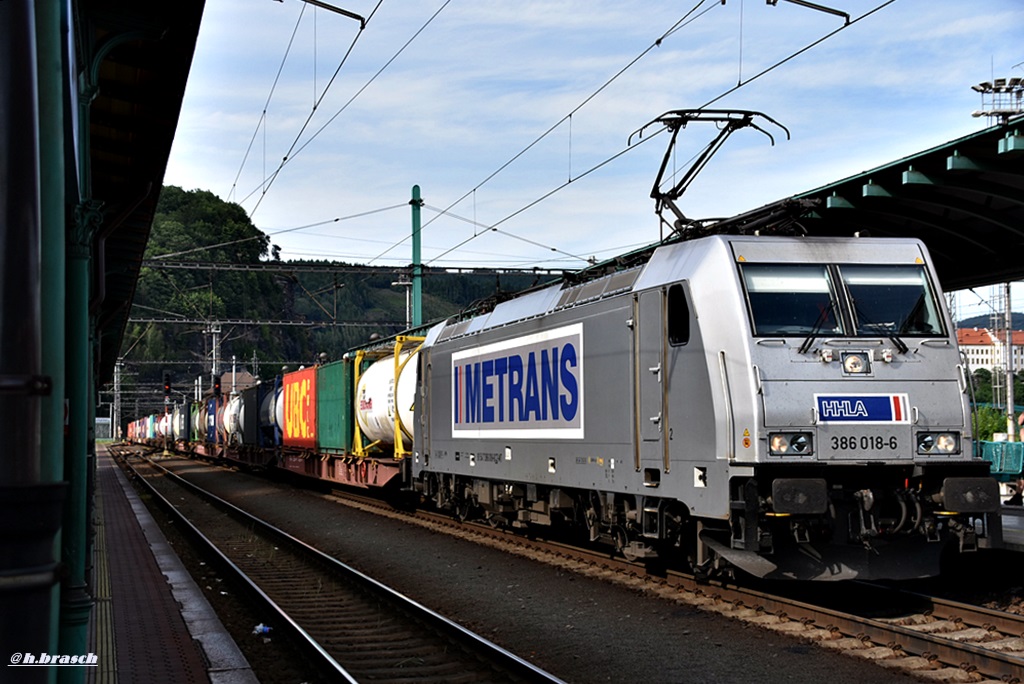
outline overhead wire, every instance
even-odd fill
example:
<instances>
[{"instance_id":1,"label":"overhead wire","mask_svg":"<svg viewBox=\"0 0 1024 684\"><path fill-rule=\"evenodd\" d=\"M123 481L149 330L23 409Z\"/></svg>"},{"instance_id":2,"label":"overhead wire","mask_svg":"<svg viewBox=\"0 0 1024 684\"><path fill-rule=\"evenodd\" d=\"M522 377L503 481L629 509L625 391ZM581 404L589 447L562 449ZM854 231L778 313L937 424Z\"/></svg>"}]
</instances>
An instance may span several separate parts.
<instances>
[{"instance_id":1,"label":"overhead wire","mask_svg":"<svg viewBox=\"0 0 1024 684\"><path fill-rule=\"evenodd\" d=\"M423 225L421 231L443 215L449 215L449 210L492 180L557 129L579 111L667 38L706 14L718 4L712 5L693 16L709 0L700 0L667 31L582 101L568 113L463 195L443 209L430 208L438 214ZM498 231L496 227L508 221L590 174L654 137L650 136L633 145L627 147L575 177L570 173L569 179L491 225L468 221L474 225L485 228L483 232L477 233L445 251L427 263L433 263L464 246L484 233L495 232L585 261L585 259L515 235L507 231ZM378 76L394 62L451 1L447 0L406 43L322 126L297 149L295 145L308 124L309 119L278 168L260 187L265 186L264 194L285 165L306 147L360 96ZM797 57L865 18L874 14L896 0L887 0L871 10L819 38L745 80L740 79L736 85L724 91L698 108L703 109ZM412 238L407 236L366 262L371 265ZM246 199L261 188L257 187Z\"/></svg>"},{"instance_id":2,"label":"overhead wire","mask_svg":"<svg viewBox=\"0 0 1024 684\"><path fill-rule=\"evenodd\" d=\"M697 109L704 109L744 86L754 81L811 49L851 26L885 8L897 0L887 0L867 12L847 22L842 26L828 33L759 72L746 80L741 80L734 86L726 90L702 105ZM638 143L628 146L611 157L589 169L575 178L561 184L496 222L491 224L492 228L505 222L529 209L567 187L574 181L584 177L595 171L654 137L665 130L663 129L649 137L641 139ZM516 155L483 181L446 208L445 212L473 193L482 185L490 180L512 163L569 117L571 113L549 129L540 137ZM458 249L486 233L477 233L442 253L435 260L440 258ZM677 21L676 26L655 43L660 44L661 40L682 28ZM700 7L702 2L689 11L687 16ZM712 8L709 8L693 19L699 18ZM438 218L441 214L423 226L424 228ZM631 66L639 57L626 67ZM649 47L641 56L651 49ZM583 103L592 99L593 95ZM612 78L618 77L621 72ZM578 106L573 112L578 111Z\"/></svg>"},{"instance_id":3,"label":"overhead wire","mask_svg":"<svg viewBox=\"0 0 1024 684\"><path fill-rule=\"evenodd\" d=\"M491 180L544 139L596 97L650 52L661 45L663 41L712 9L713 4L695 16L691 16L710 0L699 0L695 5L649 46L612 76L561 119L465 194L446 208L450 209ZM256 188L240 201L244 202L262 188L263 192L250 214L254 213L284 166L315 139L342 113L388 68L449 4L451 0L446 0L413 35L337 112L299 147L295 147L317 108L316 104L277 169ZM503 219L501 223L528 209L574 181L582 178L625 153L628 148L574 178L571 173L567 182ZM394 249L408 241L408 236L367 262L372 263L382 258ZM539 243L502 231L507 236L544 247ZM458 248L461 244L442 253L436 260ZM341 64L354 47L354 40ZM494 232L497 223L488 228ZM575 255L568 255L583 260L587 260ZM342 65L334 72L336 76ZM557 252L557 248L548 248Z\"/></svg>"},{"instance_id":4,"label":"overhead wire","mask_svg":"<svg viewBox=\"0 0 1024 684\"><path fill-rule=\"evenodd\" d=\"M243 202L262 188L263 192L250 214L254 213L260 204L263 198L284 167L310 144L350 106L419 36L449 4L452 0L446 0L402 46L355 94L300 146L295 146L315 112L311 112L309 117L276 170L242 200ZM376 12L383 0L380 1L366 21Z\"/></svg>"},{"instance_id":5,"label":"overhead wire","mask_svg":"<svg viewBox=\"0 0 1024 684\"><path fill-rule=\"evenodd\" d=\"M696 4L653 42L560 119L467 192L443 209L437 215L422 226L421 230L426 228L436 219L471 195L498 175L557 129L596 97L655 48L660 47L663 41L694 21L700 18L717 5L712 5L692 18L690 17L710 0L699 0ZM380 259L409 240L408 235L366 263L370 264ZM569 181L558 188L563 188L574 181L587 175L625 152L625 150L575 178L570 175ZM558 191L556 189L502 220L503 222L533 206ZM449 253L469 241L468 240L444 252L441 256ZM475 239L479 235L474 235L470 240Z\"/></svg>"},{"instance_id":6,"label":"overhead wire","mask_svg":"<svg viewBox=\"0 0 1024 684\"><path fill-rule=\"evenodd\" d=\"M501 230L493 225L486 225L465 217L437 208L424 205L424 208L428 208L433 211L443 214L460 221L471 224L475 227L483 228L487 231L495 232L531 245L543 248L556 253L579 260L586 261L586 259L577 255L541 243L530 239L515 235L511 233ZM429 265L446 254L456 248L451 249L426 263ZM471 239L480 236L475 233Z\"/></svg>"},{"instance_id":7,"label":"overhead wire","mask_svg":"<svg viewBox=\"0 0 1024 684\"><path fill-rule=\"evenodd\" d=\"M693 21L703 16L717 5L712 5L696 16L688 20L690 16L710 0L698 0L697 4L692 8L669 29L607 80L569 112L546 130L530 143L467 192L450 204L446 209L450 209L459 203L498 175L558 128L563 123L568 120L596 97L655 48L660 47L663 41Z\"/></svg>"},{"instance_id":8,"label":"overhead wire","mask_svg":"<svg viewBox=\"0 0 1024 684\"><path fill-rule=\"evenodd\" d=\"M702 105L698 109L703 109L718 101L742 87L754 81L820 44L864 19L892 4L897 0L887 0L864 14L852 19L843 25L807 45L759 72L746 80L740 80L737 85L726 90Z\"/></svg>"},{"instance_id":9,"label":"overhead wire","mask_svg":"<svg viewBox=\"0 0 1024 684\"><path fill-rule=\"evenodd\" d=\"M501 232L505 236L540 246L546 249L579 259L585 263L593 263L592 259L574 255L551 247L547 247L518 236L506 230L499 230L497 226L517 216L523 212L543 202L556 193L572 183L573 179L570 179L556 186L540 197L519 208L501 220L486 226L488 231ZM596 164L577 176L574 180L578 180L585 177L616 160L649 140L653 140L662 130L653 135L623 149L602 162ZM428 265L444 256L448 255L487 233L483 231L474 234L454 247L446 250L427 262Z\"/></svg>"},{"instance_id":10,"label":"overhead wire","mask_svg":"<svg viewBox=\"0 0 1024 684\"><path fill-rule=\"evenodd\" d=\"M267 111L281 76L283 69L291 50L307 5L303 4L277 72L269 92L260 117L244 155L228 195L229 199L233 196L239 179L247 161L250 152L260 130L266 123Z\"/></svg>"},{"instance_id":11,"label":"overhead wire","mask_svg":"<svg viewBox=\"0 0 1024 684\"><path fill-rule=\"evenodd\" d=\"M326 96L339 73L351 55L366 26L384 1L380 0L363 23L361 22L360 28L342 57L338 65L319 98L315 100L309 114L303 123L277 169L268 178L265 174L263 181L240 201L244 202L257 192L262 190L261 196L250 212L250 217L256 211L281 169L287 161L294 150L296 145L315 114L320 104Z\"/></svg>"},{"instance_id":12,"label":"overhead wire","mask_svg":"<svg viewBox=\"0 0 1024 684\"><path fill-rule=\"evenodd\" d=\"M272 237L278 235L307 229L362 217L406 207L407 203L402 203L346 216L329 219L299 226L280 230L240 239L207 245L187 250L146 257L151 260L165 259L246 242L259 239L263 237Z\"/></svg>"}]
</instances>

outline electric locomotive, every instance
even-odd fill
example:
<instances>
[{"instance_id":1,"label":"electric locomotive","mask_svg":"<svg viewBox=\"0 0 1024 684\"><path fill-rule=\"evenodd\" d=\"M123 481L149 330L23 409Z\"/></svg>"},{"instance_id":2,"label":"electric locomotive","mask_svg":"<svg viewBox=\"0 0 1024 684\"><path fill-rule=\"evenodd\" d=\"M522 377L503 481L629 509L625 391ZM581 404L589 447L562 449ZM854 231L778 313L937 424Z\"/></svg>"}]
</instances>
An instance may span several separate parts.
<instances>
[{"instance_id":1,"label":"electric locomotive","mask_svg":"<svg viewBox=\"0 0 1024 684\"><path fill-rule=\"evenodd\" d=\"M914 238L807 237L799 221L811 207L791 199L725 221L688 219L675 202L730 133L750 126L771 138L764 125L786 129L761 113L743 110L674 110L653 121L672 135L650 196L674 217L670 239L504 301L489 309L352 350L338 361L290 373L232 403L236 410L222 433L224 406L214 398L192 418L192 426L208 426L205 445L190 445L195 452L283 469L306 476L365 488L396 488L458 516L510 527L559 526L614 547L630 559L683 556L703 576L740 570L764 578L815 580L924 577L938 574L943 551L966 552L1001 546L999 487L973 449L968 374L927 248ZM719 135L670 189L662 190L678 133L693 121L715 122ZM153 425L140 423L130 434L153 438Z\"/></svg>"},{"instance_id":2,"label":"electric locomotive","mask_svg":"<svg viewBox=\"0 0 1024 684\"><path fill-rule=\"evenodd\" d=\"M439 506L505 526L571 525L635 558L682 553L700 573L742 570L759 577L793 579L906 578L936 575L945 546L967 551L1000 544L999 492L986 463L973 456L967 374L927 251L919 240L716 235L657 247L644 263L575 284L556 284L499 304L487 314L433 327L419 351L419 387L415 400L415 435L410 474L417 489Z\"/></svg>"}]
</instances>

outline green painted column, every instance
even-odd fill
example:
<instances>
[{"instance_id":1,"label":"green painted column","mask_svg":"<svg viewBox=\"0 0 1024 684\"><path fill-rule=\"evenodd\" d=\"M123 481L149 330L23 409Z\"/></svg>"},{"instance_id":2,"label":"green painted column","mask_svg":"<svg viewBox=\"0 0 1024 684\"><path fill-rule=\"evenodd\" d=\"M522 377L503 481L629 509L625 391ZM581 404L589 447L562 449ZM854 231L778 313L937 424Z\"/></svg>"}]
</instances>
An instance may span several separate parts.
<instances>
[{"instance_id":1,"label":"green painted column","mask_svg":"<svg viewBox=\"0 0 1024 684\"><path fill-rule=\"evenodd\" d=\"M86 568L88 564L88 515L91 396L93 359L89 315L90 271L90 251L92 238L103 219L100 202L85 200L76 208L74 225L70 227L67 238L66 315L66 380L68 400L68 426L64 454L64 475L69 487L64 512L62 543L62 559L65 571L62 581L59 647L61 653L88 653L88 621L93 603L86 580ZM84 681L84 672L79 668L63 668L59 676L61 682Z\"/></svg>"},{"instance_id":2,"label":"green painted column","mask_svg":"<svg viewBox=\"0 0 1024 684\"><path fill-rule=\"evenodd\" d=\"M64 74L62 19L68 15L66 0L36 4L36 23L38 74L39 126L41 257L41 351L42 373L51 379L52 392L42 399L40 434L40 482L59 482L63 479L64 441L64 402L65 392L64 369L65 339L65 255L66 233L65 222L64 109L63 105L65 85L68 81ZM50 596L50 652L58 652L60 612L60 585L55 583ZM59 557L61 545L59 531L54 542L54 557ZM56 681L58 669L52 667L50 681Z\"/></svg>"},{"instance_id":3,"label":"green painted column","mask_svg":"<svg viewBox=\"0 0 1024 684\"><path fill-rule=\"evenodd\" d=\"M422 269L420 243L421 235L421 209L424 203L420 195L420 185L414 185L412 189L412 198L410 202L412 209L412 261L413 265L412 282L412 328L419 327L423 323L422 302Z\"/></svg>"},{"instance_id":4,"label":"green painted column","mask_svg":"<svg viewBox=\"0 0 1024 684\"><path fill-rule=\"evenodd\" d=\"M103 203L92 198L90 136L91 105L98 91L97 83L100 64L108 52L126 39L125 35L105 41L98 54L86 57L79 65L84 67L78 77L78 124L77 175L79 182L77 203L74 209L74 222L67 230L65 318L65 374L68 420L64 449L64 477L68 484L68 494L64 512L61 556L65 571L62 578L59 647L62 653L87 653L89 618L93 603L86 580L89 563L89 507L93 426L88 425L92 415L94 359L89 308L91 293L91 256L93 240L104 219ZM59 682L84 682L84 673L77 668L62 668Z\"/></svg>"},{"instance_id":5,"label":"green painted column","mask_svg":"<svg viewBox=\"0 0 1024 684\"><path fill-rule=\"evenodd\" d=\"M30 653L49 648L52 642L52 601L60 570L54 554L55 537L60 527L63 486L41 478L40 435L42 408L53 385L42 371L41 334L40 244L41 236L39 173L39 121L35 9L33 0L4 0L0 2L0 104L0 209L0 362L0 411L5 431L3 456L0 461L0 642L13 652ZM18 671L4 667L3 678L29 682L47 682L51 677L46 668L28 668Z\"/></svg>"},{"instance_id":6,"label":"green painted column","mask_svg":"<svg viewBox=\"0 0 1024 684\"><path fill-rule=\"evenodd\" d=\"M59 481L63 479L64 367L64 315L66 229L63 96L66 79L63 69L63 46L62 17L68 12L64 1L36 4L40 138L39 144L40 168L41 263L42 366L44 374L51 378L52 394L43 400L41 438L41 481Z\"/></svg>"}]
</instances>

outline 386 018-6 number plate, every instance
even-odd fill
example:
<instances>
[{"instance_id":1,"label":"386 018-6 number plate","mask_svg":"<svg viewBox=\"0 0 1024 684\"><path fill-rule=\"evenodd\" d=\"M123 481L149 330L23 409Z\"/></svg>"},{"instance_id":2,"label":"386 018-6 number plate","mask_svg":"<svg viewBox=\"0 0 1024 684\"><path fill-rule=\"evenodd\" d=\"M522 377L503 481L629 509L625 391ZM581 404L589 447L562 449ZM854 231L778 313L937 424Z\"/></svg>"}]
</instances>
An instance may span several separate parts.
<instances>
[{"instance_id":1,"label":"386 018-6 number plate","mask_svg":"<svg viewBox=\"0 0 1024 684\"><path fill-rule=\"evenodd\" d=\"M910 429L910 425L876 425L866 426L825 424L819 426L817 441L819 458L826 460L890 461L912 457Z\"/></svg>"},{"instance_id":2,"label":"386 018-6 number plate","mask_svg":"<svg viewBox=\"0 0 1024 684\"><path fill-rule=\"evenodd\" d=\"M852 435L831 435L828 439L828 447L833 451L882 451L886 450L895 451L899 450L899 439L894 435Z\"/></svg>"}]
</instances>

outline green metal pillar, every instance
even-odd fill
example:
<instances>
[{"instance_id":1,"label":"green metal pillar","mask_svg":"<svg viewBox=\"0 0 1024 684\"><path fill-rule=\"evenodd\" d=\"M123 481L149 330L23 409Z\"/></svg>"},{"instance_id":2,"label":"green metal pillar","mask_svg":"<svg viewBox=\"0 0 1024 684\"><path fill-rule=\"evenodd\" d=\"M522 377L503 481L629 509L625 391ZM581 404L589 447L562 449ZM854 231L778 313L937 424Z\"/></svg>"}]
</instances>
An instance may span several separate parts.
<instances>
[{"instance_id":1,"label":"green metal pillar","mask_svg":"<svg viewBox=\"0 0 1024 684\"><path fill-rule=\"evenodd\" d=\"M54 588L58 580L58 566L54 553L55 537L59 529L63 486L42 478L40 451L40 423L43 403L53 384L42 371L41 346L39 124L35 7L33 0L4 0L0 5L0 176L0 267L0 412L5 430L3 457L0 461L0 641L12 651L22 653L40 652L51 647ZM48 668L26 668L18 672L5 667L4 677L30 682L45 682L49 680Z\"/></svg>"},{"instance_id":2,"label":"green metal pillar","mask_svg":"<svg viewBox=\"0 0 1024 684\"><path fill-rule=\"evenodd\" d=\"M36 4L36 24L38 67L39 126L41 254L41 347L42 373L51 378L52 392L42 400L40 439L40 481L45 482L59 482L63 479L64 441L64 402L65 392L64 369L65 339L65 230L64 99L65 83L63 51L64 19L69 14L66 0L51 3L45 2ZM60 587L56 583L51 591L50 606L51 611L49 645L50 652L58 652L60 612ZM59 531L54 546L54 557L59 557L61 547ZM58 670L51 667L51 681L55 681Z\"/></svg>"},{"instance_id":3,"label":"green metal pillar","mask_svg":"<svg viewBox=\"0 0 1024 684\"><path fill-rule=\"evenodd\" d=\"M67 246L66 315L66 377L68 401L68 425L64 454L64 472L69 488L65 505L62 541L62 558L65 571L62 581L61 616L59 647L61 653L88 653L88 620L93 604L86 579L88 540L88 506L90 405L93 359L90 335L89 301L90 285L90 254L92 237L103 218L99 203L85 200L76 209L74 226L70 227ZM64 668L60 674L60 682L83 681L84 673L80 668Z\"/></svg>"},{"instance_id":4,"label":"green metal pillar","mask_svg":"<svg viewBox=\"0 0 1024 684\"><path fill-rule=\"evenodd\" d=\"M65 210L64 122L63 111L65 77L63 67L63 42L62 19L67 13L66 1L37 3L36 8L39 97L40 149L41 284L42 365L44 374L51 378L52 394L44 399L42 406L41 449L41 481L59 481L63 479L64 369L64 339L65 247L66 243Z\"/></svg>"},{"instance_id":5,"label":"green metal pillar","mask_svg":"<svg viewBox=\"0 0 1024 684\"><path fill-rule=\"evenodd\" d=\"M78 129L77 172L79 191L74 213L74 222L67 230L65 317L65 374L68 424L64 448L64 477L68 484L68 495L64 510L62 545L63 567L59 647L61 653L85 653L88 645L88 622L93 603L88 586L86 569L89 565L89 512L92 426L90 426L94 364L89 307L91 292L91 255L94 236L104 220L103 203L92 198L90 137L91 105L98 91L97 83L100 65L107 53L128 38L121 36L106 41L97 53L81 61L86 66L78 75ZM63 668L59 678L62 683L83 681L84 673L78 668Z\"/></svg>"},{"instance_id":6,"label":"green metal pillar","mask_svg":"<svg viewBox=\"0 0 1024 684\"><path fill-rule=\"evenodd\" d=\"M410 202L412 209L412 263L413 267L412 280L412 328L419 327L423 323L422 306L422 270L420 246L421 220L421 208L424 202L421 198L419 185L414 185L412 189L412 198Z\"/></svg>"}]
</instances>

